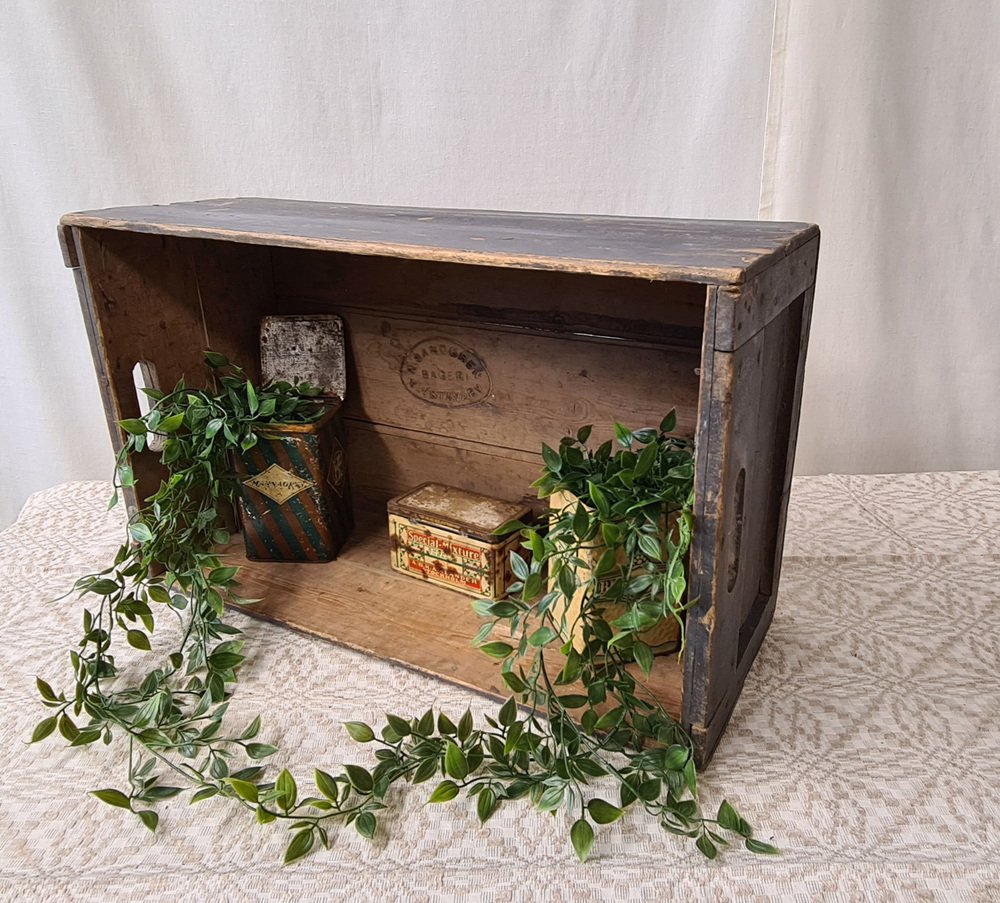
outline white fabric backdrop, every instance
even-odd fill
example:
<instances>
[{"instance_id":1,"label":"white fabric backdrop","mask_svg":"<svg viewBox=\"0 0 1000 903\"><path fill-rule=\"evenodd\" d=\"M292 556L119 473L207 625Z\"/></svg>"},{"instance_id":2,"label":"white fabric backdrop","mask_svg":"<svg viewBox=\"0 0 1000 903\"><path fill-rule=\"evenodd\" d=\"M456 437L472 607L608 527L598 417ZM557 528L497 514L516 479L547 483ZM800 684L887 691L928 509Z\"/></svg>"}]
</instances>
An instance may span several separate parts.
<instances>
[{"instance_id":1,"label":"white fabric backdrop","mask_svg":"<svg viewBox=\"0 0 1000 903\"><path fill-rule=\"evenodd\" d=\"M0 5L0 387L6 426L0 437L0 525L13 519L28 492L67 479L106 478L112 460L72 280L62 266L53 230L60 213L75 209L233 195L262 195L377 203L654 215L816 220L825 232L798 468L802 473L996 467L1000 425L992 413L1000 366L994 340L1000 321L993 275L999 262L991 217L999 199L998 16L990 0L926 4L773 0L532 2L528 0L391 2L136 0L8 0Z\"/></svg>"}]
</instances>

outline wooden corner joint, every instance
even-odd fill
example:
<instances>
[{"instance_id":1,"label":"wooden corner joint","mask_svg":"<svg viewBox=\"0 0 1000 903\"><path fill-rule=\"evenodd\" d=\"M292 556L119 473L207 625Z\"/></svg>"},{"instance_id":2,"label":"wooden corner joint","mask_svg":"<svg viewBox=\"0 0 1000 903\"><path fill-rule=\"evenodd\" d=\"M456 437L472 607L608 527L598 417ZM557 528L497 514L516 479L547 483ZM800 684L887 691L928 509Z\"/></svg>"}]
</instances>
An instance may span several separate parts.
<instances>
[{"instance_id":1,"label":"wooden corner joint","mask_svg":"<svg viewBox=\"0 0 1000 903\"><path fill-rule=\"evenodd\" d=\"M63 257L64 265L68 268L74 269L79 268L80 264L75 238L73 231L73 227L60 223L57 229L58 238Z\"/></svg>"}]
</instances>

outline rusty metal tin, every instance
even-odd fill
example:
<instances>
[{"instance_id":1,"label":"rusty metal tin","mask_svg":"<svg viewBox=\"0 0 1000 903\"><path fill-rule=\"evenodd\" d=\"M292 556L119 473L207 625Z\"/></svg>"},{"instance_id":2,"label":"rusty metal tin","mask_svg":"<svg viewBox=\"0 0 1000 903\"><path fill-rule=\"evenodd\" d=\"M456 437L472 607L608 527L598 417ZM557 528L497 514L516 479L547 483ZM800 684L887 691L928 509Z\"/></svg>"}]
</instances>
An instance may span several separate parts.
<instances>
[{"instance_id":1,"label":"rusty metal tin","mask_svg":"<svg viewBox=\"0 0 1000 903\"><path fill-rule=\"evenodd\" d=\"M519 502L511 502L437 483L426 483L388 502L391 566L399 572L477 597L500 599L511 581L509 554L519 543L519 534L497 537L494 532L510 520L530 518L530 508Z\"/></svg>"},{"instance_id":2,"label":"rusty metal tin","mask_svg":"<svg viewBox=\"0 0 1000 903\"><path fill-rule=\"evenodd\" d=\"M263 430L256 445L236 458L235 465L241 485L240 510L247 557L253 560L328 561L335 557L354 525L348 482L341 403L337 400L321 419L312 424L276 424Z\"/></svg>"}]
</instances>

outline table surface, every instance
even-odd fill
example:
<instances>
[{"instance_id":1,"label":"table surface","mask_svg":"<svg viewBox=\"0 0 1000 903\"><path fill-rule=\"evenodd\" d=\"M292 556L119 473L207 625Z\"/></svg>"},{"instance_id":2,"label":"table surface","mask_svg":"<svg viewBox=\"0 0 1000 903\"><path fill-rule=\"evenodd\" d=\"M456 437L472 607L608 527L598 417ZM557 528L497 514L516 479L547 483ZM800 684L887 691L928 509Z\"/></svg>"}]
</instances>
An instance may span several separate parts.
<instances>
[{"instance_id":1,"label":"table surface","mask_svg":"<svg viewBox=\"0 0 1000 903\"><path fill-rule=\"evenodd\" d=\"M569 846L565 818L540 815L524 803L505 804L484 828L467 803L425 807L426 785L398 792L373 844L348 828L333 832L333 846L290 868L279 865L287 837L279 827L252 824L227 801L214 799L189 807L186 796L161 804L160 830L152 836L135 818L85 795L88 789L120 785L127 750L118 743L72 751L56 736L31 747L23 742L44 712L34 693L36 673L63 687L69 682L66 652L78 635L81 603L71 598L53 602L79 575L107 565L122 536L121 513L105 511L110 486L98 482L65 484L32 496L17 522L0 534L0 584L7 626L0 650L0 782L0 900L168 899L264 900L712 900L1000 900L1000 518L1000 472L802 477L794 482L777 614L716 757L701 783L709 806L726 796L784 853L776 859L736 852L711 864L637 813L599 831L591 861L578 865ZM343 762L370 764L368 748L356 746L339 725L347 719L378 721L382 712L419 713L432 703L454 712L489 712L494 705L460 688L234 613L230 619L245 630L249 657L230 713L235 722L266 711L262 738L282 747L276 762L305 777L315 765L333 771Z\"/></svg>"}]
</instances>

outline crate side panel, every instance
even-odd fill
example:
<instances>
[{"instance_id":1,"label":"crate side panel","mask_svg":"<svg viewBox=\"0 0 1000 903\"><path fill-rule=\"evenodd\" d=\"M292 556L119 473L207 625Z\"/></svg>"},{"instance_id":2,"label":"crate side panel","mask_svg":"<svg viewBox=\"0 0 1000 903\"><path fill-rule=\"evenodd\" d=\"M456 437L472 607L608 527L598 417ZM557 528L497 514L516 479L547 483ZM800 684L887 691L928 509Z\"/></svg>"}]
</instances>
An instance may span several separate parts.
<instances>
[{"instance_id":1,"label":"crate side panel","mask_svg":"<svg viewBox=\"0 0 1000 903\"><path fill-rule=\"evenodd\" d=\"M701 600L689 616L689 641L692 654L686 665L685 714L703 761L709 758L729 717L774 612L778 571L799 404L809 308L806 294L801 294L765 328L735 352L714 351L705 478L702 490L710 513L703 513L698 527L704 532L696 548L693 596Z\"/></svg>"},{"instance_id":2,"label":"crate side panel","mask_svg":"<svg viewBox=\"0 0 1000 903\"><path fill-rule=\"evenodd\" d=\"M202 353L208 346L247 366L249 374L256 375L257 313L265 309L271 296L270 270L266 252L252 247L124 232L81 230L78 237L83 280L90 303L98 372L106 377L109 427L116 434L115 420L140 416L133 376L134 365L141 360L154 364L161 388L169 390L182 376L189 385L204 385L207 377ZM132 463L137 477L137 496L144 497L154 491L163 473L154 454L146 452Z\"/></svg>"}]
</instances>

